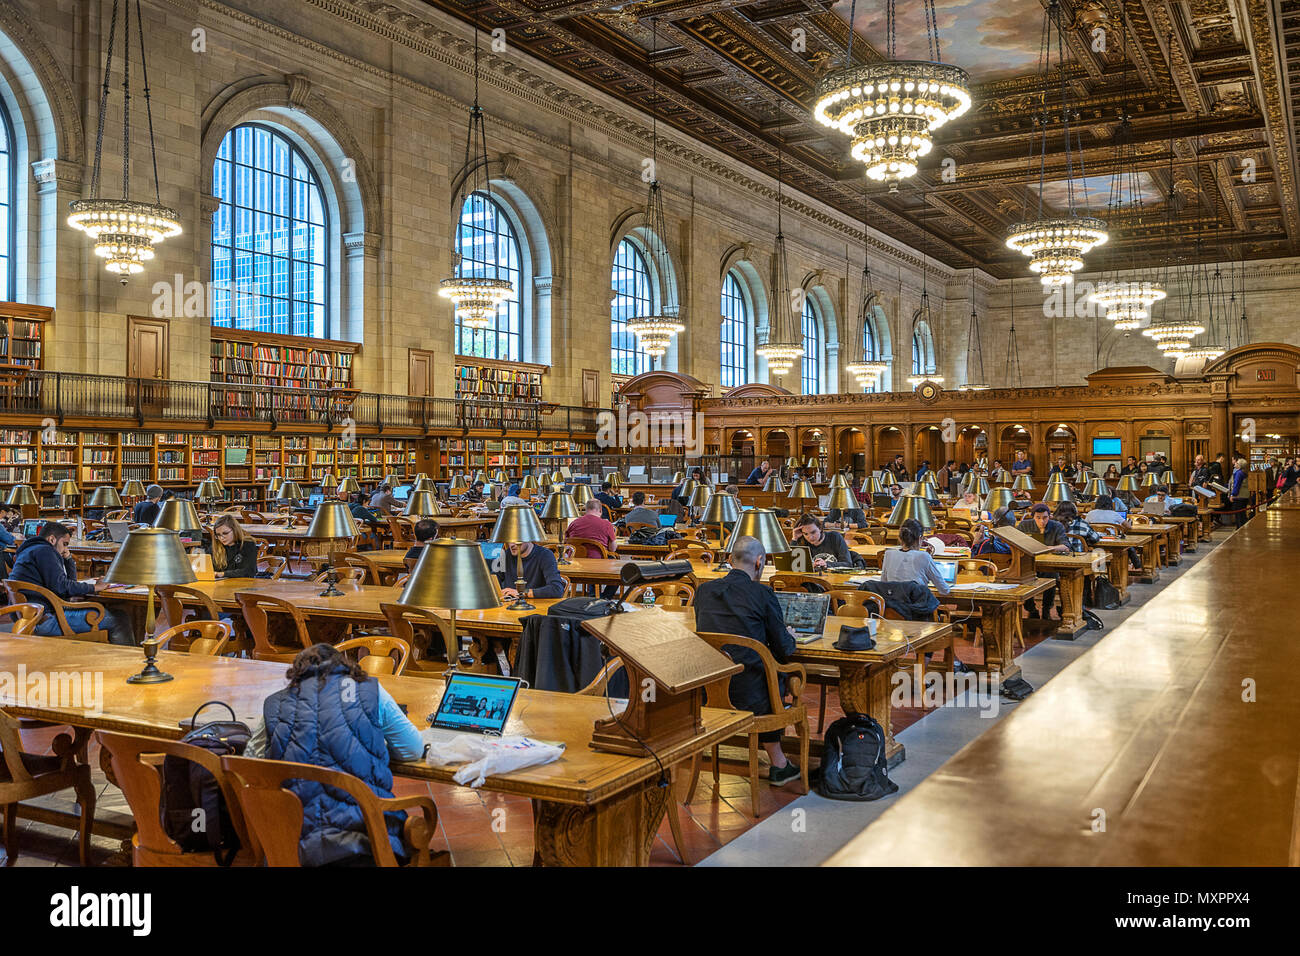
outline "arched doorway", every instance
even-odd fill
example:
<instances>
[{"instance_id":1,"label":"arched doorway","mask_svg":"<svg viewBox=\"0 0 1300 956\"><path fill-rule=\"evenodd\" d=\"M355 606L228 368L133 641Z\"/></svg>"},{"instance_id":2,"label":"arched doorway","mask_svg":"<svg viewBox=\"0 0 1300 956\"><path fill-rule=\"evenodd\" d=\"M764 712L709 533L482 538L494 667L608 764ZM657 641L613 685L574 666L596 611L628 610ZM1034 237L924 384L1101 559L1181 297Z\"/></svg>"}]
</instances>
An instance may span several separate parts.
<instances>
[{"instance_id":1,"label":"arched doorway","mask_svg":"<svg viewBox=\"0 0 1300 956\"><path fill-rule=\"evenodd\" d=\"M1059 458L1063 458L1067 464L1072 464L1079 455L1079 443L1077 431L1071 426L1065 423L1059 423L1048 429L1045 439L1047 458L1044 470L1048 470Z\"/></svg>"},{"instance_id":2,"label":"arched doorway","mask_svg":"<svg viewBox=\"0 0 1300 956\"><path fill-rule=\"evenodd\" d=\"M755 456L756 446L755 439L752 432L747 429L740 429L733 432L730 437L730 455L734 457L751 457Z\"/></svg>"},{"instance_id":3,"label":"arched doorway","mask_svg":"<svg viewBox=\"0 0 1300 956\"><path fill-rule=\"evenodd\" d=\"M766 434L764 453L774 464L783 465L785 460L791 453L791 440L789 434L781 429L773 429Z\"/></svg>"},{"instance_id":4,"label":"arched doorway","mask_svg":"<svg viewBox=\"0 0 1300 956\"><path fill-rule=\"evenodd\" d=\"M905 442L903 432L896 426L881 426L876 431L876 449L874 457L873 467L878 471L892 462L897 454L905 454Z\"/></svg>"},{"instance_id":5,"label":"arched doorway","mask_svg":"<svg viewBox=\"0 0 1300 956\"><path fill-rule=\"evenodd\" d=\"M974 425L966 425L957 434L953 449L952 456L958 463L966 463L972 465L981 458L988 456L988 435L984 428Z\"/></svg>"},{"instance_id":6,"label":"arched doorway","mask_svg":"<svg viewBox=\"0 0 1300 956\"><path fill-rule=\"evenodd\" d=\"M1004 467L1009 469L1011 463L1015 458L1015 451L1023 450L1032 459L1032 436L1027 427L1021 424L1012 424L1004 427L1000 432L997 458L1001 460ZM1042 473L1047 473L1045 468Z\"/></svg>"},{"instance_id":7,"label":"arched doorway","mask_svg":"<svg viewBox=\"0 0 1300 956\"><path fill-rule=\"evenodd\" d=\"M866 436L859 428L846 428L839 433L837 461L840 469L847 467L851 469L855 479L854 484L861 478L865 476L867 470L866 449Z\"/></svg>"},{"instance_id":8,"label":"arched doorway","mask_svg":"<svg viewBox=\"0 0 1300 956\"><path fill-rule=\"evenodd\" d=\"M923 462L928 461L932 469L938 469L942 464L945 457L945 445L940 427L936 425L932 425L919 428L915 435L913 443L914 447L913 468L914 473L919 470Z\"/></svg>"},{"instance_id":9,"label":"arched doorway","mask_svg":"<svg viewBox=\"0 0 1300 956\"><path fill-rule=\"evenodd\" d=\"M828 451L826 434L823 430L814 428L804 431L800 437L800 450L798 455L800 466L807 466L810 461L815 463L816 470L824 472L827 466Z\"/></svg>"}]
</instances>

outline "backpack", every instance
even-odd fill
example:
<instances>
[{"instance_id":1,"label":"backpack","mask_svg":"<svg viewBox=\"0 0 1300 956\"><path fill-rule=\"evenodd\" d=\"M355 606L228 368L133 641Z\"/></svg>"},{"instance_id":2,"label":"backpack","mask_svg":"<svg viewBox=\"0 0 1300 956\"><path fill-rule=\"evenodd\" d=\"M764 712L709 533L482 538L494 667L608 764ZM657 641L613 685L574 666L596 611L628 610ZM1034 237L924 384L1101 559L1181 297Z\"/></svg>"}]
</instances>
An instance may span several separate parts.
<instances>
[{"instance_id":1,"label":"backpack","mask_svg":"<svg viewBox=\"0 0 1300 956\"><path fill-rule=\"evenodd\" d=\"M896 792L899 786L887 777L886 742L884 730L878 722L868 715L850 712L832 723L825 733L818 793L825 798L852 801L872 801Z\"/></svg>"},{"instance_id":2,"label":"backpack","mask_svg":"<svg viewBox=\"0 0 1300 956\"><path fill-rule=\"evenodd\" d=\"M165 833L187 852L214 852L220 865L229 866L241 848L219 785L211 773L198 764L169 754L164 758L162 772L161 816ZM238 720L229 705L219 701L209 701L200 706L191 720L191 729L182 739L183 743L202 748L217 756L242 755L252 735L250 728ZM218 704L230 711L231 719L197 726L198 713L211 704ZM201 830L195 827L195 820L205 821Z\"/></svg>"},{"instance_id":3,"label":"backpack","mask_svg":"<svg viewBox=\"0 0 1300 956\"><path fill-rule=\"evenodd\" d=\"M1091 578L1091 589L1085 589L1085 605L1108 610L1118 609L1121 605L1121 601L1119 591L1109 579L1100 575Z\"/></svg>"},{"instance_id":4,"label":"backpack","mask_svg":"<svg viewBox=\"0 0 1300 956\"><path fill-rule=\"evenodd\" d=\"M641 528L633 532L628 539L629 544L663 546L674 540L681 539L682 535L669 528L654 529L648 528Z\"/></svg>"},{"instance_id":5,"label":"backpack","mask_svg":"<svg viewBox=\"0 0 1300 956\"><path fill-rule=\"evenodd\" d=\"M1169 512L1171 516L1180 517L1197 517L1198 513L1196 505L1188 503L1182 503L1172 507Z\"/></svg>"}]
</instances>

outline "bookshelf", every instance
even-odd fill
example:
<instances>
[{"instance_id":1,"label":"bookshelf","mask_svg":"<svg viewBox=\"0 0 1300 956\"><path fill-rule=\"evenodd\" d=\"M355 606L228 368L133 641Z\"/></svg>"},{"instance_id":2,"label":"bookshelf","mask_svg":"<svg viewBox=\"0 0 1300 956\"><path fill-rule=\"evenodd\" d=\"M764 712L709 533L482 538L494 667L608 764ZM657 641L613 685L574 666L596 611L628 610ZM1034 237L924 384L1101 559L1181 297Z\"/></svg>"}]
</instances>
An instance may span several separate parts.
<instances>
[{"instance_id":1,"label":"bookshelf","mask_svg":"<svg viewBox=\"0 0 1300 956\"><path fill-rule=\"evenodd\" d=\"M459 399L490 399L508 403L537 403L543 400L543 376L549 372L549 366L518 362L504 362L458 355L454 371L455 385L455 397Z\"/></svg>"},{"instance_id":2,"label":"bookshelf","mask_svg":"<svg viewBox=\"0 0 1300 956\"><path fill-rule=\"evenodd\" d=\"M448 478L458 471L465 471L469 476L479 469L491 473L499 468L504 470L511 479L521 478L530 467L531 457L539 455L578 455L595 453L595 441L516 439L506 437L501 439L485 438L455 438L444 441L440 454L442 477Z\"/></svg>"},{"instance_id":3,"label":"bookshelf","mask_svg":"<svg viewBox=\"0 0 1300 956\"><path fill-rule=\"evenodd\" d=\"M0 302L0 383L6 385L9 400L35 397L40 383L27 377L27 371L42 369L44 351L43 344L45 325L53 316L53 309L13 302Z\"/></svg>"},{"instance_id":4,"label":"bookshelf","mask_svg":"<svg viewBox=\"0 0 1300 956\"><path fill-rule=\"evenodd\" d=\"M266 333L257 333L213 327L210 348L210 381L215 383L262 386L267 385L287 387L353 389L353 363L360 346L354 343ZM232 392L228 404L247 407L256 397Z\"/></svg>"}]
</instances>

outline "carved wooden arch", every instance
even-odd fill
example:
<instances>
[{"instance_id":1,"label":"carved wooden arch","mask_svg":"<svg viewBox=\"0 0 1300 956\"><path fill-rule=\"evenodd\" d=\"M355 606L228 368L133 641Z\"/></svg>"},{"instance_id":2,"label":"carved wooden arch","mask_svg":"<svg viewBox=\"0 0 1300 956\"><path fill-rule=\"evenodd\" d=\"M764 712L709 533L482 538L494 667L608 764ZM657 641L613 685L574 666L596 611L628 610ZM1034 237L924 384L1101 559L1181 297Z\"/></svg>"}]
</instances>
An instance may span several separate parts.
<instances>
[{"instance_id":1,"label":"carved wooden arch","mask_svg":"<svg viewBox=\"0 0 1300 956\"><path fill-rule=\"evenodd\" d=\"M1233 371L1236 367L1252 359L1271 358L1283 359L1292 362L1300 371L1300 347L1284 343L1268 342L1248 344L1229 351L1213 362L1205 366L1201 374L1226 373Z\"/></svg>"},{"instance_id":2,"label":"carved wooden arch","mask_svg":"<svg viewBox=\"0 0 1300 956\"><path fill-rule=\"evenodd\" d=\"M29 155L32 160L56 158L81 165L87 162L86 141L79 108L79 98L55 57L27 16L11 4L3 3L0 7L0 30L23 58L32 71L45 99L45 104L29 103L32 108L47 107L55 140L53 144L41 141L40 130L27 129Z\"/></svg>"},{"instance_id":3,"label":"carved wooden arch","mask_svg":"<svg viewBox=\"0 0 1300 956\"><path fill-rule=\"evenodd\" d=\"M693 414L698 406L698 401L709 394L709 386L687 374L663 370L652 370L633 377L619 388L619 397L627 401L630 407L648 414L653 412L664 413L672 412Z\"/></svg>"},{"instance_id":4,"label":"carved wooden arch","mask_svg":"<svg viewBox=\"0 0 1300 956\"><path fill-rule=\"evenodd\" d=\"M765 383L748 383L743 385L733 387L725 392L723 397L727 399L756 398L787 396L793 394L786 389Z\"/></svg>"},{"instance_id":5,"label":"carved wooden arch","mask_svg":"<svg viewBox=\"0 0 1300 956\"><path fill-rule=\"evenodd\" d=\"M310 81L302 75L292 75L280 80L266 80L231 93L229 87L216 96L205 110L201 157L202 188L205 195L213 195L213 167L221 142L228 131L258 113L281 114L288 125L304 127L313 140L329 138L332 142L311 142L312 151L329 172L328 181L346 218L340 224L340 233L368 232L382 235L382 211L377 180L365 151L342 115L323 97L312 90ZM353 161L353 183L328 163L327 153L336 148L343 157ZM349 208L353 202L360 207L355 211Z\"/></svg>"}]
</instances>

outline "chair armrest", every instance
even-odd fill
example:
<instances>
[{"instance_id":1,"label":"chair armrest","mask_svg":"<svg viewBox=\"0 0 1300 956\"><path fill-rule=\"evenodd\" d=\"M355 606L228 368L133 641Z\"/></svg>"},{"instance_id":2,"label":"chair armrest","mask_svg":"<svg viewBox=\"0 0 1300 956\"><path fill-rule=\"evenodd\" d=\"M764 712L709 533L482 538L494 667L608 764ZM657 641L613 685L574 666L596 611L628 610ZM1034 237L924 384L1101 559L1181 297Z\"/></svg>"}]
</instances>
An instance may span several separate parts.
<instances>
[{"instance_id":1,"label":"chair armrest","mask_svg":"<svg viewBox=\"0 0 1300 956\"><path fill-rule=\"evenodd\" d=\"M784 673L790 675L790 692L797 701L807 681L806 670L803 664L797 663L778 664L774 668L779 673Z\"/></svg>"},{"instance_id":2,"label":"chair armrest","mask_svg":"<svg viewBox=\"0 0 1300 956\"><path fill-rule=\"evenodd\" d=\"M96 615L92 614L87 616L87 623L96 628L107 613L103 605L97 602L86 601L70 602L64 601L61 606L59 617L63 618L63 611L70 610L86 610L99 613ZM66 626L66 618L61 622Z\"/></svg>"},{"instance_id":3,"label":"chair armrest","mask_svg":"<svg viewBox=\"0 0 1300 956\"><path fill-rule=\"evenodd\" d=\"M449 854L444 851L431 857L428 844L436 832L437 820L437 809L431 798L424 794L399 798L381 798L377 800L381 812L397 811L416 808L422 812L417 816L409 816L404 824L403 837L406 844L414 853L413 866L449 865Z\"/></svg>"}]
</instances>

